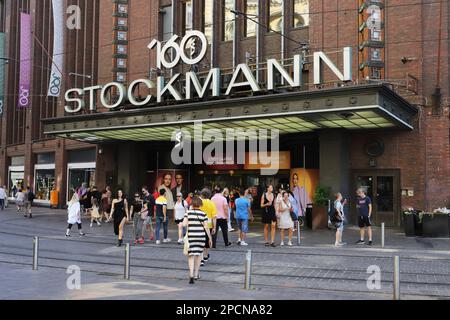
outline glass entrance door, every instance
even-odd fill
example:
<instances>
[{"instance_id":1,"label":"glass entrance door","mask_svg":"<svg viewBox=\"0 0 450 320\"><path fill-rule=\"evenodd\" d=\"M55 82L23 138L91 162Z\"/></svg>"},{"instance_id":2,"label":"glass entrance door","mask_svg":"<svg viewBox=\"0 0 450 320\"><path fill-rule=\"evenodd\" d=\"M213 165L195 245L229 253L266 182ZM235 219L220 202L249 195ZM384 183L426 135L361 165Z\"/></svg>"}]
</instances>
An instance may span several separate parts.
<instances>
[{"instance_id":1,"label":"glass entrance door","mask_svg":"<svg viewBox=\"0 0 450 320\"><path fill-rule=\"evenodd\" d=\"M400 226L401 221L400 212L400 175L398 170L373 170L369 171L364 171L354 172L354 188L353 192L360 188L364 189L366 193L372 200L373 207L372 222L379 227L383 222L388 226ZM355 206L356 198L356 194L352 196L352 216L357 217L357 214Z\"/></svg>"}]
</instances>

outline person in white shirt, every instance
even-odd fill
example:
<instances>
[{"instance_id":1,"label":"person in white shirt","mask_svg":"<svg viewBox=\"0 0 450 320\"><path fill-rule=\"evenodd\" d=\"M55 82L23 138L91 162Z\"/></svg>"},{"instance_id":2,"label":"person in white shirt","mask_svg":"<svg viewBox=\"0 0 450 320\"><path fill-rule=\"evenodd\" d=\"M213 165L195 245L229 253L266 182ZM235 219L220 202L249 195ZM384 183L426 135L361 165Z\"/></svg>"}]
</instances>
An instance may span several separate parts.
<instances>
[{"instance_id":1,"label":"person in white shirt","mask_svg":"<svg viewBox=\"0 0 450 320\"><path fill-rule=\"evenodd\" d=\"M7 197L6 192L6 187L4 186L0 186L0 210L3 211L5 207L5 201Z\"/></svg>"},{"instance_id":2,"label":"person in white shirt","mask_svg":"<svg viewBox=\"0 0 450 320\"><path fill-rule=\"evenodd\" d=\"M77 224L80 236L85 236L85 234L82 229L81 214L81 206L79 201L79 197L77 193L74 193L74 194L68 206L68 227L66 233L66 238L71 237L70 233L71 229L74 224Z\"/></svg>"},{"instance_id":3,"label":"person in white shirt","mask_svg":"<svg viewBox=\"0 0 450 320\"><path fill-rule=\"evenodd\" d=\"M181 193L177 193L176 198L176 202L174 206L174 208L175 220L174 218L175 223L178 227L178 244L183 245L184 243L185 228L183 226L183 222L186 214L188 210L188 206L187 202L183 199L183 194Z\"/></svg>"},{"instance_id":4,"label":"person in white shirt","mask_svg":"<svg viewBox=\"0 0 450 320\"><path fill-rule=\"evenodd\" d=\"M17 193L15 199L17 208L17 212L19 215L22 211L22 209L24 206L26 194L21 190L23 189L19 189Z\"/></svg>"}]
</instances>

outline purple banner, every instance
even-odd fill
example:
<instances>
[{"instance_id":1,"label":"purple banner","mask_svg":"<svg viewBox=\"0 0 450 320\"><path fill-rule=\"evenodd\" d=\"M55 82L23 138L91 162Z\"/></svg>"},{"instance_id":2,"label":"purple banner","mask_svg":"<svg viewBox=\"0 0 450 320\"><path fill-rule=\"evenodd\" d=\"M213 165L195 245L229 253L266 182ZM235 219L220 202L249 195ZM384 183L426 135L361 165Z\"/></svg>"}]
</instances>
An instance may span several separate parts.
<instances>
[{"instance_id":1,"label":"purple banner","mask_svg":"<svg viewBox=\"0 0 450 320\"><path fill-rule=\"evenodd\" d=\"M21 13L20 54L20 69L19 92L19 99L18 104L19 108L25 108L29 107L30 103L31 72L32 60L31 53L32 35L31 31L32 24L31 15L27 14Z\"/></svg>"}]
</instances>

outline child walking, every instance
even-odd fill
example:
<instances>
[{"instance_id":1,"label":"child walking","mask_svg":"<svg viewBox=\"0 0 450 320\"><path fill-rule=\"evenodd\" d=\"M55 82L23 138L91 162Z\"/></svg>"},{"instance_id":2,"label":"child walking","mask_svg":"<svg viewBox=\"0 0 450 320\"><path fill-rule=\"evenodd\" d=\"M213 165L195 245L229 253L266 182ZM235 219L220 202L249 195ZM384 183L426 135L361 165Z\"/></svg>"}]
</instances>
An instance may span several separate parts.
<instances>
[{"instance_id":1,"label":"child walking","mask_svg":"<svg viewBox=\"0 0 450 320\"><path fill-rule=\"evenodd\" d=\"M99 212L99 209L98 200L94 198L92 200L92 207L93 208L89 209L91 216L91 221L90 225L91 229L93 227L93 223L96 222L98 226L101 226L100 219L101 221L101 216Z\"/></svg>"}]
</instances>

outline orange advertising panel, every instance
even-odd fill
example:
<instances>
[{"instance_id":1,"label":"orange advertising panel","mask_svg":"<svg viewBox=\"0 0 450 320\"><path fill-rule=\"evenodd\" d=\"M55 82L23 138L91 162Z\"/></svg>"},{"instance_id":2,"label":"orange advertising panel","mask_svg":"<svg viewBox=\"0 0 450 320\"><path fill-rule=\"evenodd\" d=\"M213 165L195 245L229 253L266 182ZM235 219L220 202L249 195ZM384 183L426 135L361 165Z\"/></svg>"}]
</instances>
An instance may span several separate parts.
<instances>
[{"instance_id":1,"label":"orange advertising panel","mask_svg":"<svg viewBox=\"0 0 450 320\"><path fill-rule=\"evenodd\" d=\"M252 170L271 169L276 168L280 170L289 170L291 167L291 153L288 151L284 152L278 152L273 154L268 151L267 158L271 160L271 163L267 165L262 164L262 162L267 162L259 158L259 153L246 153L246 163L243 170ZM278 153L278 158L277 156Z\"/></svg>"}]
</instances>

